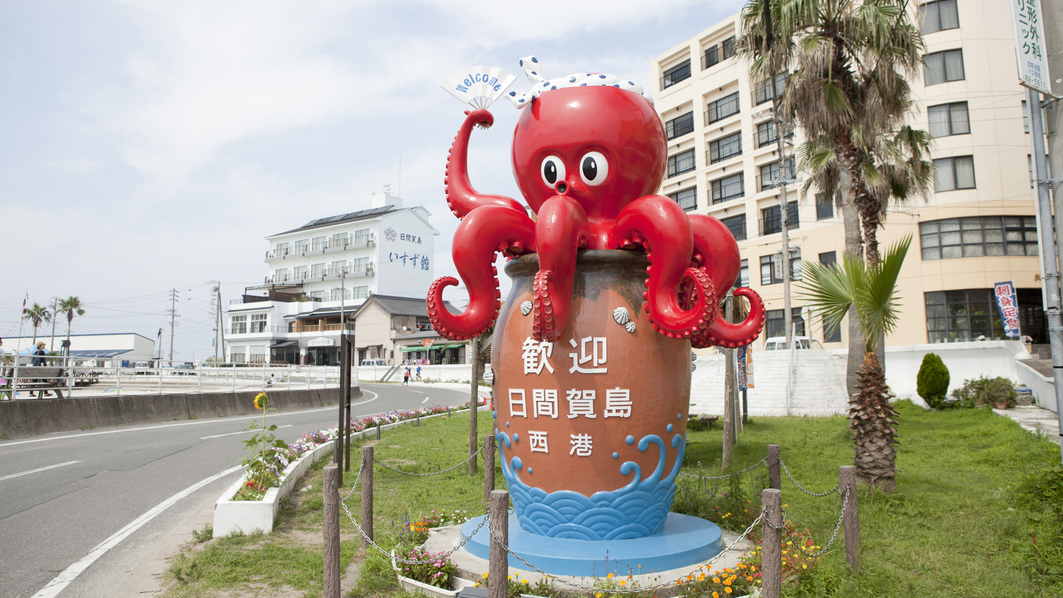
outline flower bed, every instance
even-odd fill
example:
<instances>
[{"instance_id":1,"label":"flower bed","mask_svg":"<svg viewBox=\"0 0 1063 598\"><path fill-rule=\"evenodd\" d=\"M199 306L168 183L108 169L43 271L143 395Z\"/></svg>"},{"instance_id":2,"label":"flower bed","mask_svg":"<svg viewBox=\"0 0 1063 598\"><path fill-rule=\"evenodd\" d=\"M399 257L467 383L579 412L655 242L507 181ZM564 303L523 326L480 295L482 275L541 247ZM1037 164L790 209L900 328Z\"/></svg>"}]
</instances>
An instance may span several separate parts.
<instances>
[{"instance_id":1,"label":"flower bed","mask_svg":"<svg viewBox=\"0 0 1063 598\"><path fill-rule=\"evenodd\" d=\"M289 444L284 448L271 452L272 457L268 461L260 461L259 471L264 469L274 474L276 485L266 488L257 487L247 474L232 485L216 502L212 537L221 537L236 533L272 532L281 499L289 493L297 480L317 461L327 457L334 452L334 442L339 434L337 426L302 435L299 440ZM467 407L455 408L437 406L402 412L395 411L351 421L352 440L360 437L380 424L382 429L390 429L402 423L422 417L431 417L455 412Z\"/></svg>"}]
</instances>

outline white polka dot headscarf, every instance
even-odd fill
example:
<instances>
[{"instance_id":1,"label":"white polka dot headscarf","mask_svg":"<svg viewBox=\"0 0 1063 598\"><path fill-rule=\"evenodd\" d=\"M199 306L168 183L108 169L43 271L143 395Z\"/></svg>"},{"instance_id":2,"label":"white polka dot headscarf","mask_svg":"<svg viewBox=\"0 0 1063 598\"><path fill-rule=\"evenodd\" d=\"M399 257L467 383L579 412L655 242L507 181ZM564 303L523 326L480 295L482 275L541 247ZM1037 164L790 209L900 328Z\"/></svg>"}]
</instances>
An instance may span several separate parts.
<instances>
[{"instance_id":1,"label":"white polka dot headscarf","mask_svg":"<svg viewBox=\"0 0 1063 598\"><path fill-rule=\"evenodd\" d=\"M528 56L520 59L520 65L532 85L531 89L523 93L513 90L507 92L506 96L518 109L530 104L534 98L545 92L563 88L597 86L609 86L627 90L640 94L652 104L652 98L643 91L642 87L633 82L611 75L592 73L579 73L552 80L545 80L541 73L541 66L536 56Z\"/></svg>"}]
</instances>

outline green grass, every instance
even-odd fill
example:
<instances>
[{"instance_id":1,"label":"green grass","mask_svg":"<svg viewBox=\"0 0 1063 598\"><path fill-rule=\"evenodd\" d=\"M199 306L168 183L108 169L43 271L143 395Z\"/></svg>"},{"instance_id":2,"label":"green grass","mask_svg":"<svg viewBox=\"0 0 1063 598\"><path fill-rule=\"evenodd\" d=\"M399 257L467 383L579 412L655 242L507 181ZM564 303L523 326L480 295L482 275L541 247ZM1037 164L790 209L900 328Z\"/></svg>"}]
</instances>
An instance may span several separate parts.
<instances>
[{"instance_id":1,"label":"green grass","mask_svg":"<svg viewBox=\"0 0 1063 598\"><path fill-rule=\"evenodd\" d=\"M849 573L841 534L817 567L784 589L787 596L929 596L940 597L1063 596L1063 583L1030 568L1031 540L1026 518L1036 510L1016 497L1020 480L1046 460L1059 459L1058 446L985 409L931 412L900 402L897 490L891 496L861 488L859 495L863 566L861 574ZM173 564L166 596L214 596L224 592L272 595L280 588L291 588L297 595L320 596L322 585L322 461L295 488L313 487L285 502L277 530L271 535L225 538L187 547ZM734 460L737 469L744 469L765 457L767 444L779 444L783 461L800 484L812 492L824 492L838 485L838 466L851 464L853 452L846 418L752 418L739 437ZM379 543L393 546L403 523L437 511L467 510L471 517L483 513L482 460L479 475L469 477L464 466L438 477L407 477L375 467L375 530ZM423 420L421 429L409 424L387 433L375 447L376 459L397 469L421 473L441 470L465 460L468 434L467 414ZM362 576L352 595L366 598L399 593L387 560L374 551L363 552L352 523L341 510L342 563L359 562ZM818 544L825 545L840 515L840 496L812 497L800 490L782 473L783 501L788 518L810 529ZM691 433L684 472L718 475L722 447L718 429ZM757 503L768 472L763 465L742 476L748 492ZM341 497L346 497L355 478L360 451L354 448L352 470L345 474ZM360 517L359 490L346 503L355 517ZM479 427L481 437L491 429L490 415L481 412ZM680 477L681 484L695 483L692 478Z\"/></svg>"}]
</instances>

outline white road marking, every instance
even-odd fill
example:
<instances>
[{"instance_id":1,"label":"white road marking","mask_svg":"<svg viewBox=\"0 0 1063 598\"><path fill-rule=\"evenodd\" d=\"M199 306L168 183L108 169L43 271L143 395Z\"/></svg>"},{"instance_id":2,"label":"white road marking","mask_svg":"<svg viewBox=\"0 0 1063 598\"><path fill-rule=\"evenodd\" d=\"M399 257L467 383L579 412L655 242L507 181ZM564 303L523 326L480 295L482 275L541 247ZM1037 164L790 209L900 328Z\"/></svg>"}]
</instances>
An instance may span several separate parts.
<instances>
[{"instance_id":1,"label":"white road marking","mask_svg":"<svg viewBox=\"0 0 1063 598\"><path fill-rule=\"evenodd\" d=\"M181 491L160 503L99 544L83 558L71 565L50 582L41 590L35 594L33 598L53 598L61 592L85 570L108 551L170 507L197 490L219 479L241 470L243 466L235 466L220 473L205 479Z\"/></svg>"},{"instance_id":2,"label":"white road marking","mask_svg":"<svg viewBox=\"0 0 1063 598\"><path fill-rule=\"evenodd\" d=\"M427 397L420 403L422 404L427 403L430 399L430 397L425 396Z\"/></svg>"},{"instance_id":3,"label":"white road marking","mask_svg":"<svg viewBox=\"0 0 1063 598\"><path fill-rule=\"evenodd\" d=\"M26 475L37 473L73 464L79 463L81 462L77 460L43 467L23 472L12 474L6 476L0 477L0 482Z\"/></svg>"},{"instance_id":4,"label":"white road marking","mask_svg":"<svg viewBox=\"0 0 1063 598\"><path fill-rule=\"evenodd\" d=\"M245 434L251 432L258 431L256 430L241 430L243 431L207 436L199 438L205 440L218 438L236 435ZM292 424L277 426L277 429L292 427Z\"/></svg>"}]
</instances>

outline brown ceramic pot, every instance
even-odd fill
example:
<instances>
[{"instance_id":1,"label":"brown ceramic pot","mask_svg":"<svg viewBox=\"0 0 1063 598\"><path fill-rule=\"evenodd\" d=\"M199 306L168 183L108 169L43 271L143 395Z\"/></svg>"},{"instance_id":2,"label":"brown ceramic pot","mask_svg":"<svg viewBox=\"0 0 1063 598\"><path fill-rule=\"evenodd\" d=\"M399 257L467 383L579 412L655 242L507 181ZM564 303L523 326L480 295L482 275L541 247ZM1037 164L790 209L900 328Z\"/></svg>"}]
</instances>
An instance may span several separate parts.
<instances>
[{"instance_id":1,"label":"brown ceramic pot","mask_svg":"<svg viewBox=\"0 0 1063 598\"><path fill-rule=\"evenodd\" d=\"M505 267L514 284L499 316L494 336L492 358L495 424L504 469L519 521L524 528L543 535L600 539L643 536L659 532L675 495L675 478L683 456L691 377L691 349L689 340L668 338L652 329L643 307L647 261L643 253L619 251L581 251L578 256L570 319L560 340L546 346L532 339L532 284L539 265L535 254L513 260Z\"/></svg>"}]
</instances>

